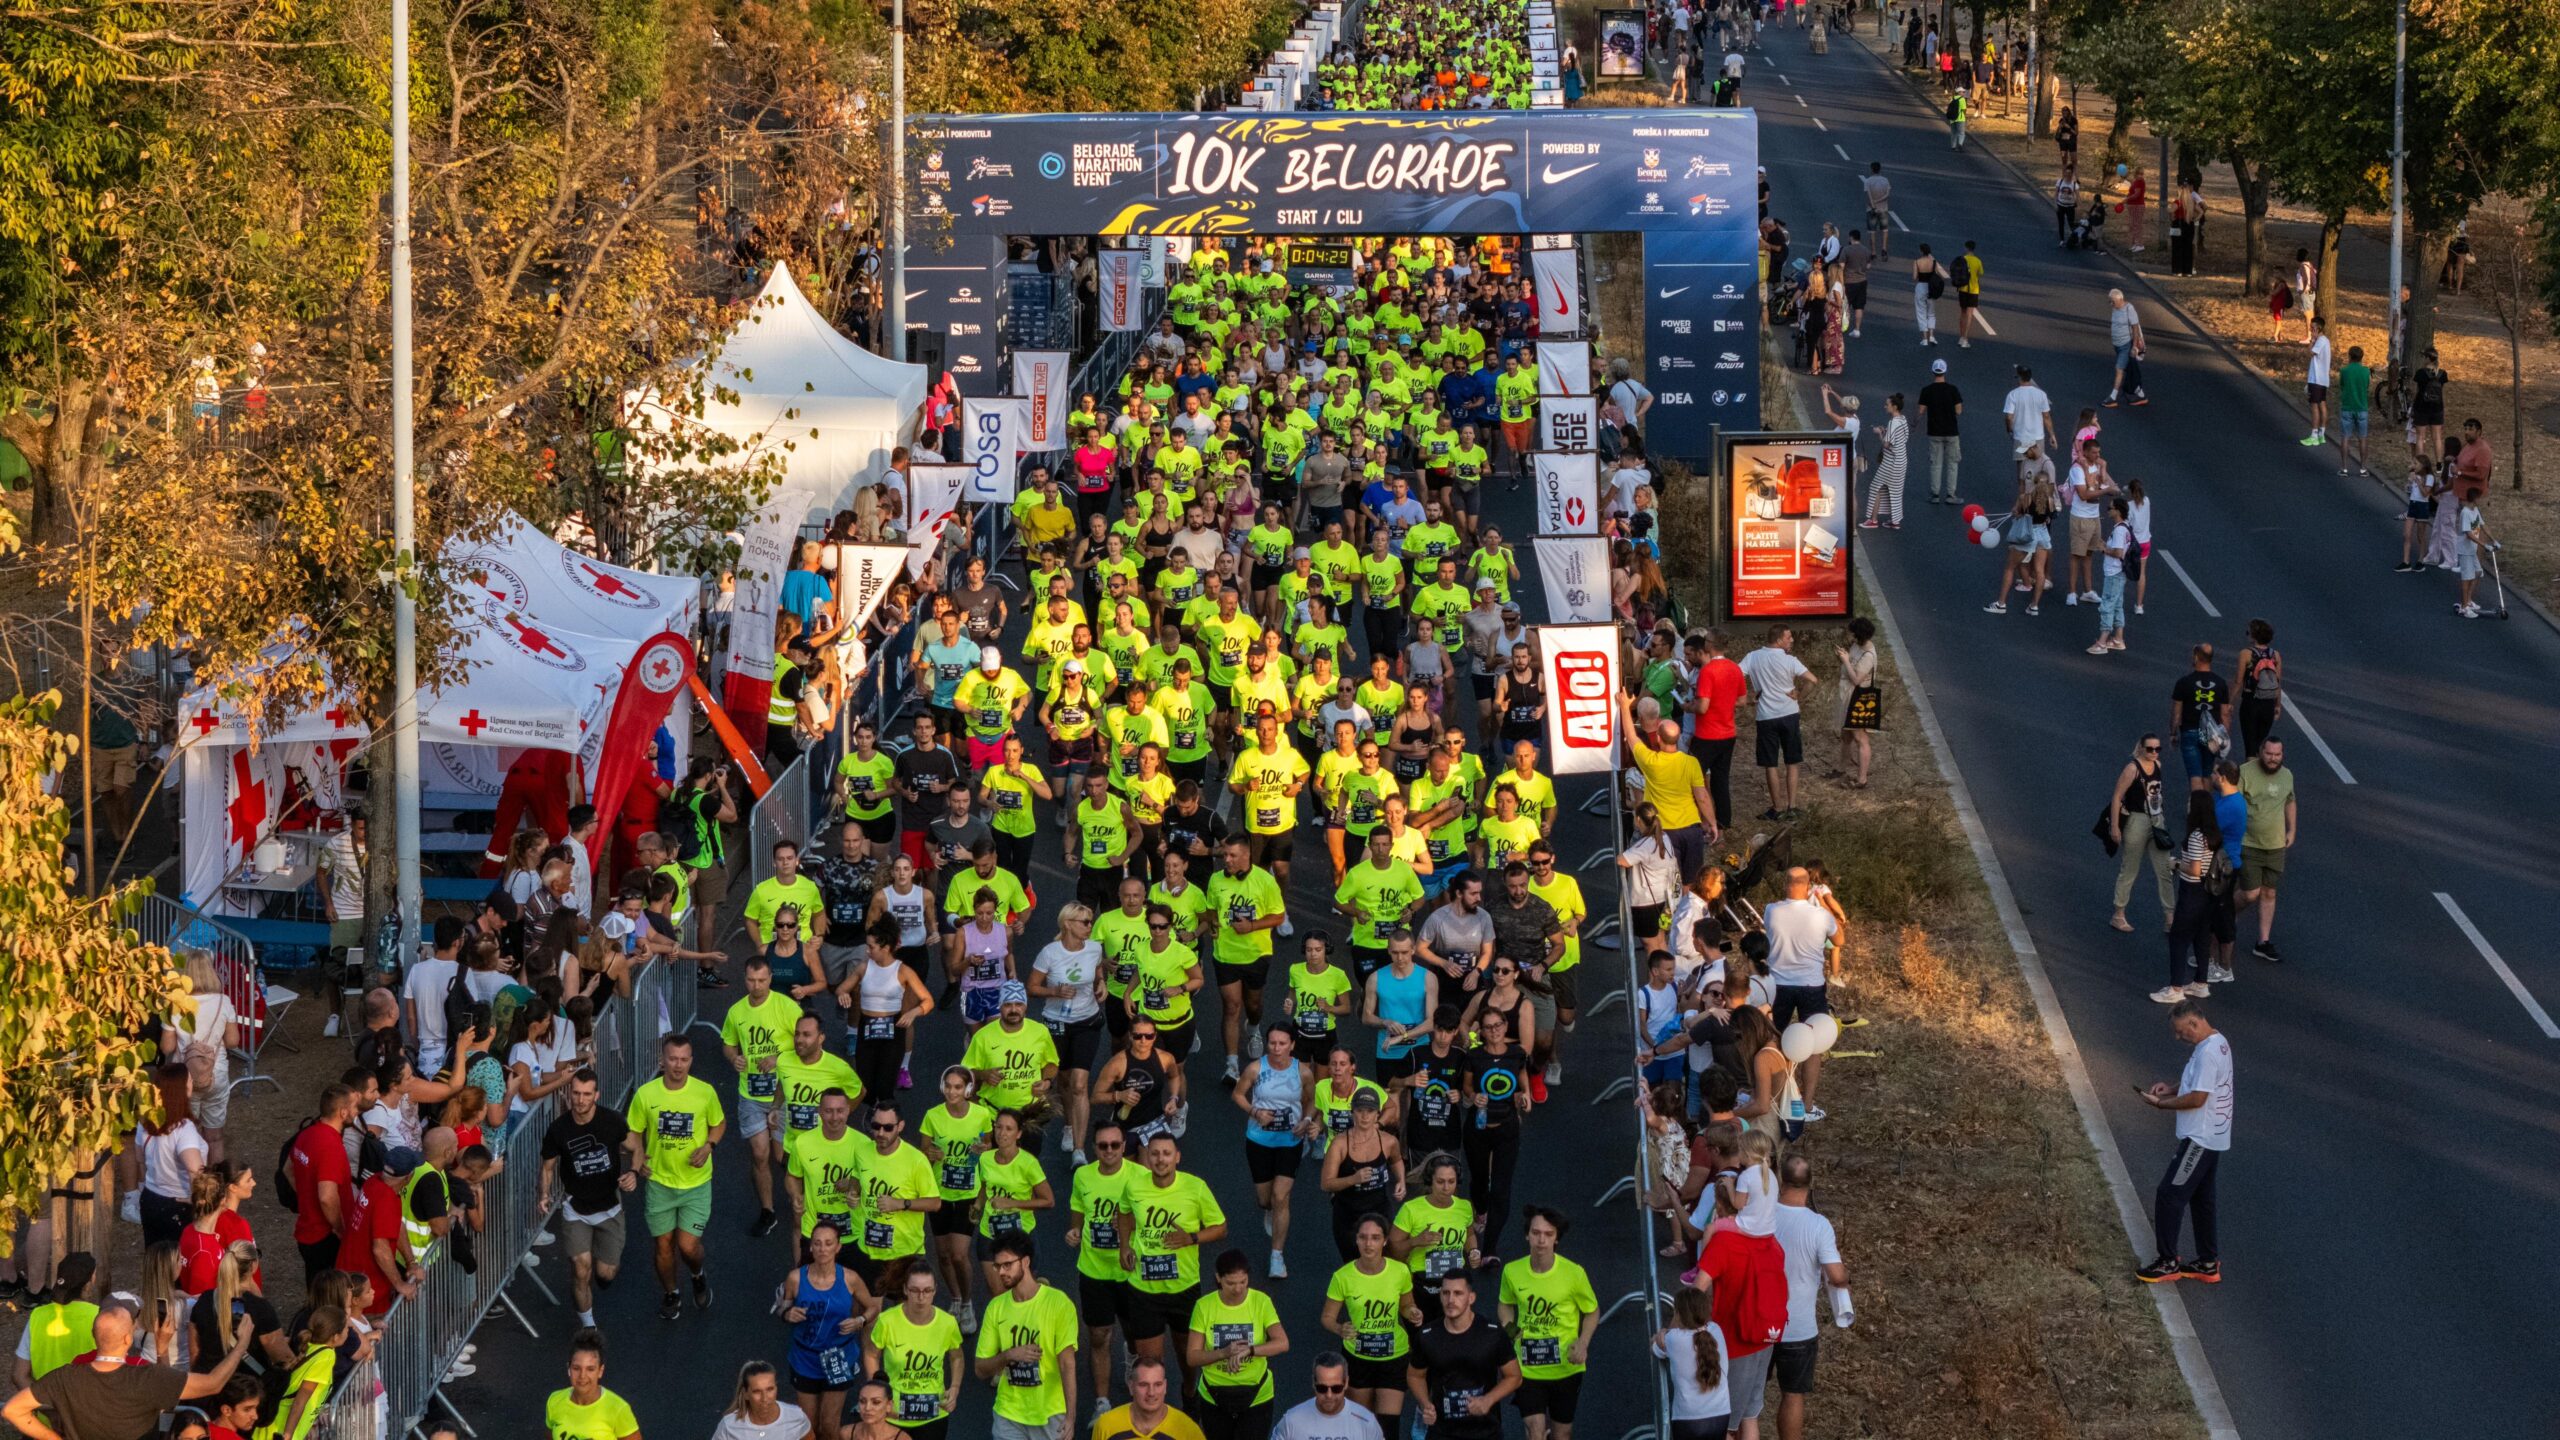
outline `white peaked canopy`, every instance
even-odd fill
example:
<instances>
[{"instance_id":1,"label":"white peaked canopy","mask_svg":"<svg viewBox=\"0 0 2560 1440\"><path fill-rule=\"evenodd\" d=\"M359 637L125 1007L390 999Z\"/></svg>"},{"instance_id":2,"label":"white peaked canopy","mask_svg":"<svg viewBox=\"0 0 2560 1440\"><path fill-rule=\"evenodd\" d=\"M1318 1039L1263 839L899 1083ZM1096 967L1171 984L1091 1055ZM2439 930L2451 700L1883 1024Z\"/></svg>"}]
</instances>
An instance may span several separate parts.
<instances>
[{"instance_id":1,"label":"white peaked canopy","mask_svg":"<svg viewBox=\"0 0 2560 1440\"><path fill-rule=\"evenodd\" d=\"M759 296L708 363L702 415L677 416L654 398L636 406L635 422L644 427L701 427L746 446L754 459L776 454L787 466L787 481L808 489L829 509L847 506L854 491L883 472L895 447L911 442L928 383L927 367L890 361L866 350L834 329L800 291L786 265L777 263Z\"/></svg>"}]
</instances>

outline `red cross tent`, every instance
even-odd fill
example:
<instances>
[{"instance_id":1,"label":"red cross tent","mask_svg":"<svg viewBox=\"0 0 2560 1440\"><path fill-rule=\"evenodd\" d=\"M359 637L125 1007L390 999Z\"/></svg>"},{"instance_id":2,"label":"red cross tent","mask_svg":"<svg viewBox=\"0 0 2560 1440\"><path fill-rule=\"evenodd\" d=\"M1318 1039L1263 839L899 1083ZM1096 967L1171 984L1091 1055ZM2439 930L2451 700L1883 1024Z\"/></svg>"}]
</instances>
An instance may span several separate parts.
<instances>
[{"instance_id":1,"label":"red cross tent","mask_svg":"<svg viewBox=\"0 0 2560 1440\"><path fill-rule=\"evenodd\" d=\"M427 848L478 854L490 837L435 822L439 812L480 812L495 808L508 767L527 748L570 752L593 774L623 682L638 660L650 689L683 685L681 658L648 642L664 633L691 636L701 595L698 580L616 567L569 549L511 514L490 536L448 544L443 557L467 599L452 640L463 678L421 693L422 800L429 817ZM225 703L211 686L199 686L180 711L184 903L210 914L254 914L275 895L256 864L258 845L275 834L283 795L295 775L321 808L337 808L344 759L371 735L370 726L341 699L318 705L253 735L249 717ZM680 687L668 727L682 752L689 730Z\"/></svg>"}]
</instances>

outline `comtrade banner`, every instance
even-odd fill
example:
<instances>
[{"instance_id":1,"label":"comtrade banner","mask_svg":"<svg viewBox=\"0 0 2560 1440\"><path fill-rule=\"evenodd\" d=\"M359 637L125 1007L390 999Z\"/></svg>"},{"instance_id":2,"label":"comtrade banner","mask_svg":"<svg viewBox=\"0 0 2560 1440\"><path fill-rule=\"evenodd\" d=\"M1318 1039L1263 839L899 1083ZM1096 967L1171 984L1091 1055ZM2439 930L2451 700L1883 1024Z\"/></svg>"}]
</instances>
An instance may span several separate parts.
<instances>
[{"instance_id":1,"label":"comtrade banner","mask_svg":"<svg viewBox=\"0 0 2560 1440\"><path fill-rule=\"evenodd\" d=\"M1583 310L1577 251L1570 248L1557 249L1539 248L1531 251L1540 335L1571 337L1583 334Z\"/></svg>"},{"instance_id":2,"label":"comtrade banner","mask_svg":"<svg viewBox=\"0 0 2560 1440\"><path fill-rule=\"evenodd\" d=\"M1620 634L1615 624L1538 626L1533 630L1542 669L1547 706L1548 772L1551 776L1609 772L1615 769L1617 748Z\"/></svg>"},{"instance_id":3,"label":"comtrade banner","mask_svg":"<svg viewBox=\"0 0 2560 1440\"><path fill-rule=\"evenodd\" d=\"M1598 531L1597 470L1596 455L1586 450L1578 453L1535 452L1531 457L1538 536L1596 535Z\"/></svg>"},{"instance_id":4,"label":"comtrade banner","mask_svg":"<svg viewBox=\"0 0 2560 1440\"><path fill-rule=\"evenodd\" d=\"M916 117L908 149L924 214L963 233L999 234L1031 225L1049 234L1164 234L1517 233L1731 227L1747 238L1756 231L1756 119L1748 110L1573 110L1387 114L1115 114ZM1695 208L1691 196L1712 195L1713 210Z\"/></svg>"},{"instance_id":5,"label":"comtrade banner","mask_svg":"<svg viewBox=\"0 0 2560 1440\"><path fill-rule=\"evenodd\" d=\"M1013 394L1023 398L1028 407L1027 424L1022 436L1024 451L1064 450L1070 446L1066 417L1071 406L1068 391L1071 369L1070 352L1055 350L1016 351L1013 356Z\"/></svg>"},{"instance_id":6,"label":"comtrade banner","mask_svg":"<svg viewBox=\"0 0 2560 1440\"><path fill-rule=\"evenodd\" d=\"M1569 537L1538 537L1534 543L1549 615L1561 622L1603 622L1609 620L1611 599L1608 541L1596 535Z\"/></svg>"},{"instance_id":7,"label":"comtrade banner","mask_svg":"<svg viewBox=\"0 0 2560 1440\"><path fill-rule=\"evenodd\" d=\"M1143 328L1143 300L1141 273L1144 256L1142 251L1105 249L1097 254L1101 330L1115 332L1135 331Z\"/></svg>"},{"instance_id":8,"label":"comtrade banner","mask_svg":"<svg viewBox=\"0 0 2560 1440\"><path fill-rule=\"evenodd\" d=\"M1848 498L1848 452L1846 436L1838 432L1724 435L1720 469L1726 488L1731 541L1728 614L1735 618L1847 619L1851 614L1852 526Z\"/></svg>"}]
</instances>

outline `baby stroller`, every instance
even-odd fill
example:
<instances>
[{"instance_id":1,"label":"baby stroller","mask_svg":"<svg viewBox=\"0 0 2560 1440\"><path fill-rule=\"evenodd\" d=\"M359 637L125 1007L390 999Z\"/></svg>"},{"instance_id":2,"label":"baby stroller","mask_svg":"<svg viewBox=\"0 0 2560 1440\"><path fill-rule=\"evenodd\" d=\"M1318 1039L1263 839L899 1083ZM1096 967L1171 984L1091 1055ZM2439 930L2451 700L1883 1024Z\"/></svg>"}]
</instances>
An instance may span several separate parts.
<instances>
[{"instance_id":1,"label":"baby stroller","mask_svg":"<svg viewBox=\"0 0 2560 1440\"><path fill-rule=\"evenodd\" d=\"M2104 231L2107 207L2103 197L2093 197L2086 210L2073 223L2067 243L2068 248L2104 250Z\"/></svg>"}]
</instances>

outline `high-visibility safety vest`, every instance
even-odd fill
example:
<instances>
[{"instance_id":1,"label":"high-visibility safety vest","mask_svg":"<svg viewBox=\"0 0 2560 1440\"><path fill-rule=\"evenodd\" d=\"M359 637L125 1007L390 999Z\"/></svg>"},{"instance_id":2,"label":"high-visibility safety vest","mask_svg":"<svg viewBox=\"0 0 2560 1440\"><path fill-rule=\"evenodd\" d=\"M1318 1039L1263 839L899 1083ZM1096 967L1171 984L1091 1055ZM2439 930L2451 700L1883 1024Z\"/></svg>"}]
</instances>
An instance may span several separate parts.
<instances>
[{"instance_id":1,"label":"high-visibility safety vest","mask_svg":"<svg viewBox=\"0 0 2560 1440\"><path fill-rule=\"evenodd\" d=\"M782 656L777 655L768 707L768 725L790 727L797 725L798 701L785 696L783 688L784 682L797 668L795 663Z\"/></svg>"},{"instance_id":2,"label":"high-visibility safety vest","mask_svg":"<svg viewBox=\"0 0 2560 1440\"><path fill-rule=\"evenodd\" d=\"M414 1206L419 1184L432 1175L442 1182L443 1176L431 1166L421 1162L411 1173L400 1194L404 1245L413 1260L423 1261L435 1238L431 1224L417 1217ZM450 1186L446 1187L448 1214L451 1206Z\"/></svg>"}]
</instances>

